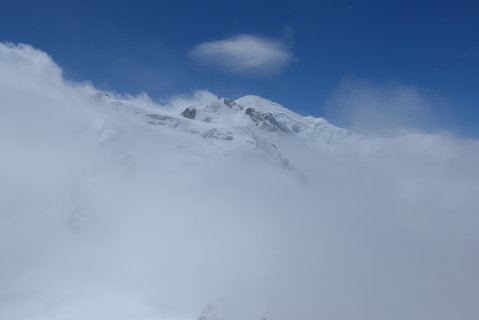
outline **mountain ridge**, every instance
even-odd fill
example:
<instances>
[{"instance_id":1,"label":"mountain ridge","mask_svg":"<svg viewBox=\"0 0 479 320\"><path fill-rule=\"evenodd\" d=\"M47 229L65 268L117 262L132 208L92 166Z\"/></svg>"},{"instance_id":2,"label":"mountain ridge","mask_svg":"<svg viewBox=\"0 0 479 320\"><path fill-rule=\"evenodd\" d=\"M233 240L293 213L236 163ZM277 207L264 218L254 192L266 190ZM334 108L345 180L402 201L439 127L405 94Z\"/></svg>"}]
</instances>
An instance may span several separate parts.
<instances>
[{"instance_id":1,"label":"mountain ridge","mask_svg":"<svg viewBox=\"0 0 479 320\"><path fill-rule=\"evenodd\" d=\"M233 101L222 97L215 97L211 102L204 104L197 103L193 105L185 103L181 106L176 108L166 108L160 105L148 106L127 100L113 97L107 93L95 94L101 104L105 103L125 113L141 119L145 123L161 130L174 130L189 134L196 138L200 138L207 141L213 146L226 152L233 149L251 149L256 153L262 154L276 162L290 169L295 168L278 145L284 138L293 139L314 148L319 148L329 145L347 144L358 140L358 136L349 130L336 127L323 118L316 118L309 116L302 116L268 99L252 95L248 95Z\"/></svg>"}]
</instances>

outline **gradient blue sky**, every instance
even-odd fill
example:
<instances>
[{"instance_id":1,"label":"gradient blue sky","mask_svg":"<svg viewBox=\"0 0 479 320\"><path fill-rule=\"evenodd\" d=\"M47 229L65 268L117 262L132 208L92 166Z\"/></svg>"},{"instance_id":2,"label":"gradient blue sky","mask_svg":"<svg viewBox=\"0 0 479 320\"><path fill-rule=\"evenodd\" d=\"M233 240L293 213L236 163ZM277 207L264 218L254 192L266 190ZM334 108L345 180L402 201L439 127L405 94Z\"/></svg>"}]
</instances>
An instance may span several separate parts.
<instances>
[{"instance_id":1,"label":"gradient blue sky","mask_svg":"<svg viewBox=\"0 0 479 320\"><path fill-rule=\"evenodd\" d=\"M133 94L144 91L154 98L201 89L207 89L219 95L234 99L247 94L257 94L278 102L303 114L328 115L327 103L345 78L368 82L373 86L382 86L386 83L397 83L409 86L448 105L445 112L443 106L436 111L445 128L468 136L479 137L479 13L479 2L459 0L455 1L367 1L347 0L325 1L163 1L70 1L0 0L0 41L28 43L50 54L63 69L67 78L75 80L89 80L98 88ZM233 74L191 59L190 51L199 43L231 37L239 34L250 34L282 41L292 52L294 59L279 73L273 75Z\"/></svg>"}]
</instances>

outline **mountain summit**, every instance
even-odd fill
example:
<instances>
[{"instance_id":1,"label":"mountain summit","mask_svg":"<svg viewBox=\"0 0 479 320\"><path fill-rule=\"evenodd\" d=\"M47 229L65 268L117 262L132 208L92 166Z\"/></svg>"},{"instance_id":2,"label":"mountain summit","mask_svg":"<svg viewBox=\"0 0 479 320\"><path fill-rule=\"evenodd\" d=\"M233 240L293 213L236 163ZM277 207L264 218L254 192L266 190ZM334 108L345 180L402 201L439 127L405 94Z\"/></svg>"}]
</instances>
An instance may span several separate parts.
<instances>
[{"instance_id":1,"label":"mountain summit","mask_svg":"<svg viewBox=\"0 0 479 320\"><path fill-rule=\"evenodd\" d=\"M324 119L307 116L302 116L268 99L252 95L245 96L234 101L226 98L213 96L205 102L186 105L184 102L173 108L156 105L151 106L143 105L131 101L113 97L108 94L96 94L101 104L109 106L120 111L131 121L140 121L155 127L155 130L186 133L194 140L200 139L207 142L210 148L225 152L243 150L252 150L282 163L290 164L280 150L282 140L294 139L313 148L319 148L324 145L349 143L356 140L357 136L349 130L336 127Z\"/></svg>"}]
</instances>

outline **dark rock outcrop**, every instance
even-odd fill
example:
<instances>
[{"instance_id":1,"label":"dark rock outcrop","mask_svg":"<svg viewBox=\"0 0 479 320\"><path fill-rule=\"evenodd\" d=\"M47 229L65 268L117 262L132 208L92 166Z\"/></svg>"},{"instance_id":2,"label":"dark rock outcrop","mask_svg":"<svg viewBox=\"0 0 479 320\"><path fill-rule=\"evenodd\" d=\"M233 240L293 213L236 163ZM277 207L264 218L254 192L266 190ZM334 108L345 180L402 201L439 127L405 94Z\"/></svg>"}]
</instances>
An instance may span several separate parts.
<instances>
[{"instance_id":1,"label":"dark rock outcrop","mask_svg":"<svg viewBox=\"0 0 479 320\"><path fill-rule=\"evenodd\" d=\"M186 118L191 119L195 119L196 115L196 108L192 107L188 107L190 108L186 108L180 115Z\"/></svg>"},{"instance_id":2,"label":"dark rock outcrop","mask_svg":"<svg viewBox=\"0 0 479 320\"><path fill-rule=\"evenodd\" d=\"M255 124L262 129L269 131L278 131L285 132L289 131L287 127L283 124L277 121L273 114L269 112L262 112L258 111L251 107L247 107L244 114L248 115Z\"/></svg>"},{"instance_id":3,"label":"dark rock outcrop","mask_svg":"<svg viewBox=\"0 0 479 320\"><path fill-rule=\"evenodd\" d=\"M233 108L241 110L243 110L243 107L239 105L235 102L232 100L225 98L223 100L224 104L228 106L229 108Z\"/></svg>"}]
</instances>

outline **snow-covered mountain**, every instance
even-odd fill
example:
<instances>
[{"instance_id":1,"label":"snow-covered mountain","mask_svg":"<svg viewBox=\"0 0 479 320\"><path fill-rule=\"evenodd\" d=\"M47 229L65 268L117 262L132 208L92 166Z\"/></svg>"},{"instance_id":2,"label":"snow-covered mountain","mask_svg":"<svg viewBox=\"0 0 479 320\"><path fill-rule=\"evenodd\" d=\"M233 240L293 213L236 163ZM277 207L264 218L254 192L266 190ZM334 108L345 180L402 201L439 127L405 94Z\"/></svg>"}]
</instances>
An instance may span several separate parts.
<instances>
[{"instance_id":1,"label":"snow-covered mountain","mask_svg":"<svg viewBox=\"0 0 479 320\"><path fill-rule=\"evenodd\" d=\"M309 116L304 117L280 105L262 97L250 95L234 100L210 95L204 104L187 105L183 103L176 106L144 105L117 97L107 93L94 94L103 107L112 108L122 113L126 121L136 121L154 127L152 134L161 134L166 131L170 134L178 133L191 135L191 139L207 141L209 151L224 152L231 152L252 151L292 169L295 165L289 162L288 157L279 146L283 140L293 140L306 146L314 148L320 148L329 145L349 144L358 140L358 136L348 130L336 127L323 118L316 118Z\"/></svg>"}]
</instances>

